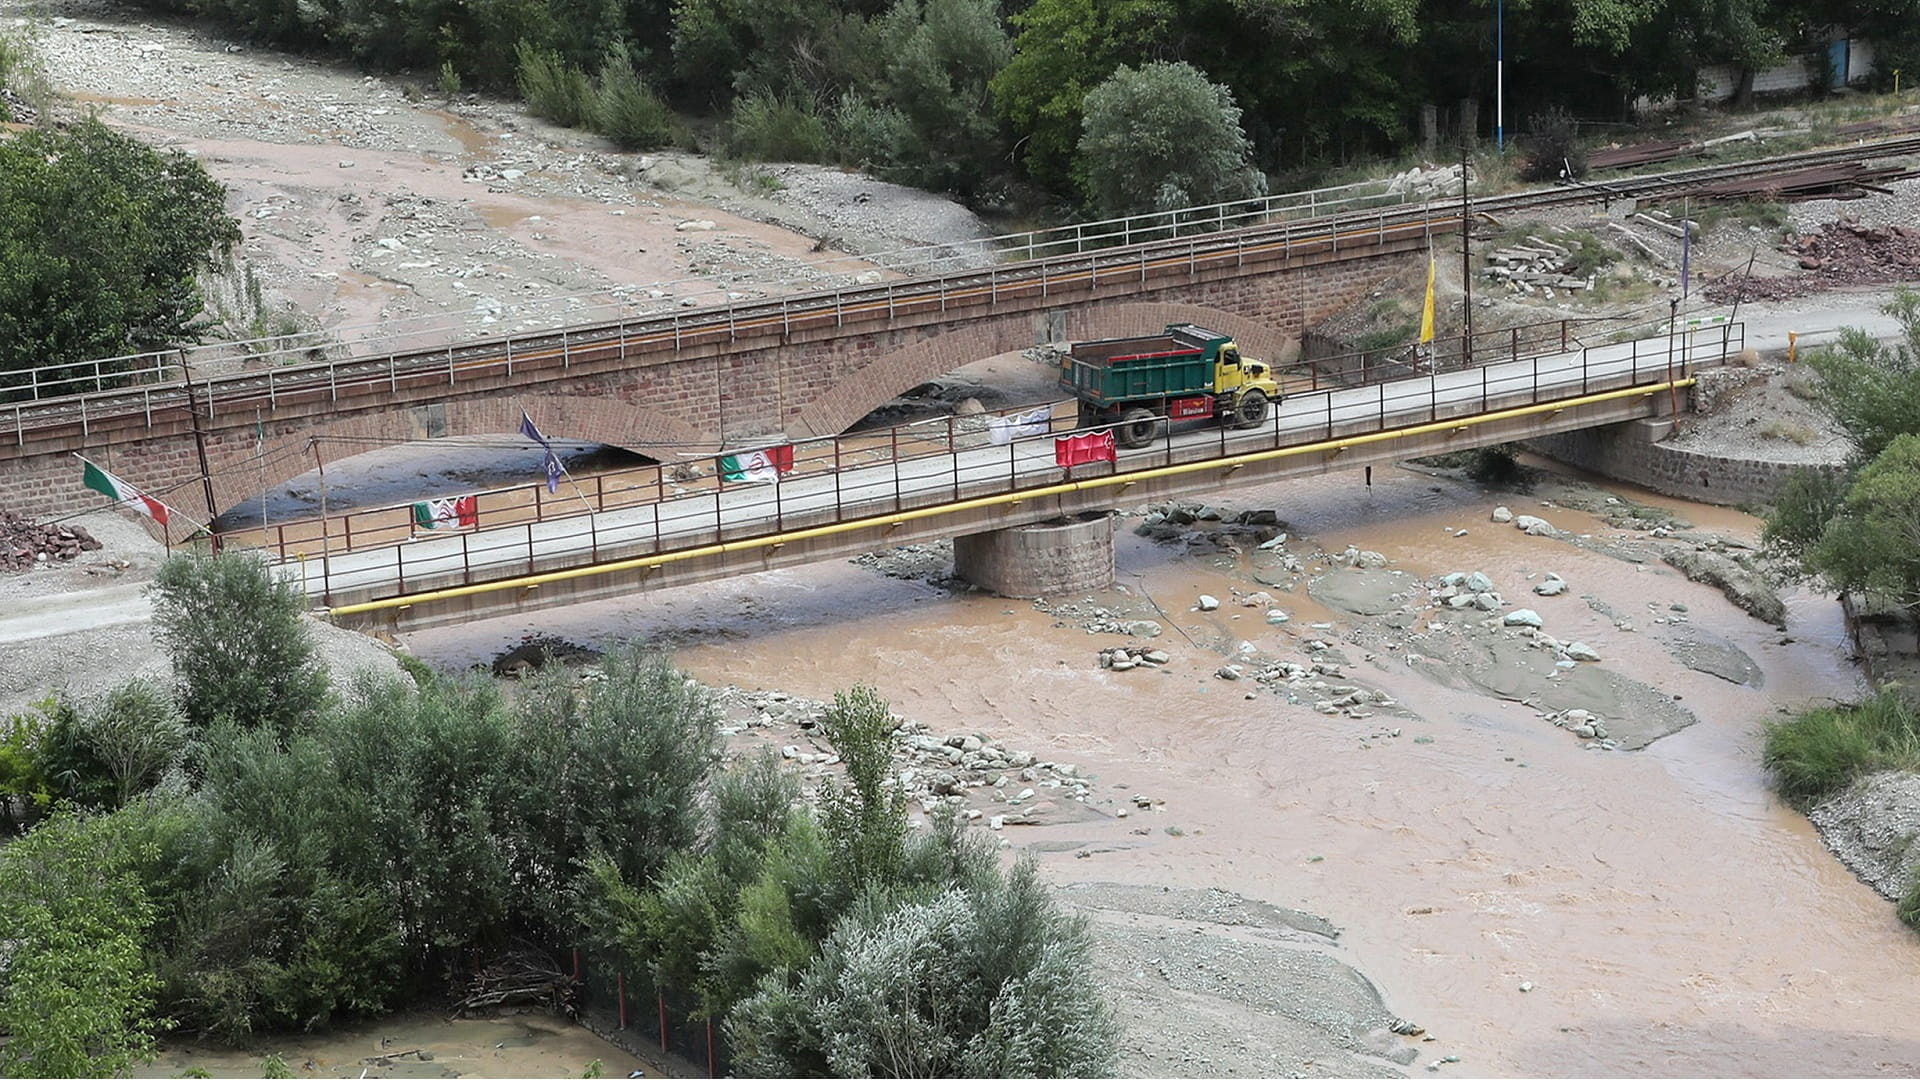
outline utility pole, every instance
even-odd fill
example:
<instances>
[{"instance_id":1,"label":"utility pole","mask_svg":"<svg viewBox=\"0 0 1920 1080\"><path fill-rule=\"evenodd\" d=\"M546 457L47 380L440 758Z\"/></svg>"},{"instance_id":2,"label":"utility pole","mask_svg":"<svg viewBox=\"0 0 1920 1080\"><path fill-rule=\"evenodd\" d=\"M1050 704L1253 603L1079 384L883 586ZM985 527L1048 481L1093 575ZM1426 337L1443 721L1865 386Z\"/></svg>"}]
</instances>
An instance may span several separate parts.
<instances>
[{"instance_id":1,"label":"utility pole","mask_svg":"<svg viewBox=\"0 0 1920 1080\"><path fill-rule=\"evenodd\" d=\"M195 399L195 389L185 351L181 349L180 356L188 409L190 415L205 499L208 507L208 519L207 526L213 553L218 554L221 549L220 537L213 529L213 521L218 515L206 449L205 434L201 424Z\"/></svg>"},{"instance_id":2,"label":"utility pole","mask_svg":"<svg viewBox=\"0 0 1920 1080\"><path fill-rule=\"evenodd\" d=\"M1472 361L1472 268L1470 246L1470 211L1468 187L1469 158L1471 133L1463 133L1461 147L1461 223L1463 282L1465 304L1462 339L1462 366L1470 365Z\"/></svg>"}]
</instances>

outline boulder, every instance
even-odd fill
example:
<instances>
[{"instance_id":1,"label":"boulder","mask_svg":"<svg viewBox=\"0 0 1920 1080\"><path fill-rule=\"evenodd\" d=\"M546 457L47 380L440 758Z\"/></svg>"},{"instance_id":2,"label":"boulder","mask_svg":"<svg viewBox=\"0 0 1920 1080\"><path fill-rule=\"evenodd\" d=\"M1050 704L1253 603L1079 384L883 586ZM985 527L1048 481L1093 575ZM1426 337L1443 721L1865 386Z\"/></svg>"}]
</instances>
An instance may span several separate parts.
<instances>
[{"instance_id":1,"label":"boulder","mask_svg":"<svg viewBox=\"0 0 1920 1080\"><path fill-rule=\"evenodd\" d=\"M1535 628L1539 628L1544 624L1540 614L1530 609L1517 609L1506 614L1502 621L1505 626L1523 626Z\"/></svg>"},{"instance_id":2,"label":"boulder","mask_svg":"<svg viewBox=\"0 0 1920 1080\"><path fill-rule=\"evenodd\" d=\"M1496 523L1507 523L1513 521L1514 516L1511 510L1505 506L1496 506L1492 512L1491 516L1491 520Z\"/></svg>"},{"instance_id":3,"label":"boulder","mask_svg":"<svg viewBox=\"0 0 1920 1080\"><path fill-rule=\"evenodd\" d=\"M1570 659L1581 661L1600 661L1600 656L1592 647L1583 642L1575 641L1566 645L1564 649L1565 655Z\"/></svg>"},{"instance_id":4,"label":"boulder","mask_svg":"<svg viewBox=\"0 0 1920 1080\"><path fill-rule=\"evenodd\" d=\"M1520 530L1530 535L1552 535L1555 531L1553 526L1543 519L1530 515L1523 515L1515 516L1513 523Z\"/></svg>"},{"instance_id":5,"label":"boulder","mask_svg":"<svg viewBox=\"0 0 1920 1080\"><path fill-rule=\"evenodd\" d=\"M1209 612L1217 610L1220 606L1220 602L1216 597L1206 594L1201 594L1197 600L1197 609L1204 612Z\"/></svg>"},{"instance_id":6,"label":"boulder","mask_svg":"<svg viewBox=\"0 0 1920 1080\"><path fill-rule=\"evenodd\" d=\"M1488 576L1481 572L1476 571L1466 577L1464 581L1464 586L1470 593L1486 593L1494 590L1494 584Z\"/></svg>"},{"instance_id":7,"label":"boulder","mask_svg":"<svg viewBox=\"0 0 1920 1080\"><path fill-rule=\"evenodd\" d=\"M1556 596L1565 593L1568 587L1567 583L1556 574L1549 573L1546 578L1533 587L1533 592L1542 596Z\"/></svg>"}]
</instances>

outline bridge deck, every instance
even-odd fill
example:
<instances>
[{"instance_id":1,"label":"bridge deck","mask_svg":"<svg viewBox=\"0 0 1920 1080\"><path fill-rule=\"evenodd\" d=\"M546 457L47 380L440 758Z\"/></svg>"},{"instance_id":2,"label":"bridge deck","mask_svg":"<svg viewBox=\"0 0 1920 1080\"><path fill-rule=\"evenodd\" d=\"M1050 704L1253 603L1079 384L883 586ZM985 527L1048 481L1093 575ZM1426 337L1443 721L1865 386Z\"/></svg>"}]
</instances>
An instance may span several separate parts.
<instances>
[{"instance_id":1,"label":"bridge deck","mask_svg":"<svg viewBox=\"0 0 1920 1080\"><path fill-rule=\"evenodd\" d=\"M1052 434L872 464L851 464L871 449L872 436L829 440L843 468L784 478L779 484L737 484L577 517L453 534L434 534L384 547L284 560L280 570L337 613L394 612L449 596L526 589L553 580L615 572L647 572L663 566L757 550L766 553L832 536L863 532L875 547L908 520L931 523L942 536L991 528L963 512L1044 500L1070 490L1095 489L1108 505L1137 478L1168 479L1192 491L1219 488L1240 468L1297 454L1337 455L1345 448L1413 431L1468 432L1491 421L1541 423L1586 400L1645 398L1694 367L1717 365L1743 346L1739 326L1689 340L1647 339L1550 356L1291 396L1259 427L1247 430L1177 426L1171 438L1104 463L1064 470L1055 464Z\"/></svg>"}]
</instances>

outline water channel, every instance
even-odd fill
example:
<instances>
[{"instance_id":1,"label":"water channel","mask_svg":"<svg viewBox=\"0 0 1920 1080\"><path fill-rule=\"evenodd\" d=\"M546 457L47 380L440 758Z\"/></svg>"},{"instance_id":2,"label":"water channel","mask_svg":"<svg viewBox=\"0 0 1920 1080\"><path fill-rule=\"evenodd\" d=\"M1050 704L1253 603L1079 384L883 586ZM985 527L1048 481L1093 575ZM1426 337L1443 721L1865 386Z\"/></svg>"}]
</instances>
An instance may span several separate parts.
<instances>
[{"instance_id":1,"label":"water channel","mask_svg":"<svg viewBox=\"0 0 1920 1080\"><path fill-rule=\"evenodd\" d=\"M1354 544L1420 577L1482 569L1514 605L1538 609L1550 633L1591 643L1608 667L1674 698L1699 721L1634 752L1606 751L1540 719L1532 706L1446 685L1393 651L1356 663L1351 678L1392 694L1401 710L1360 719L1323 713L1213 674L1246 642L1266 655L1298 657L1304 637L1347 635L1371 621L1253 578L1257 552L1121 537L1117 588L1094 602L1163 615L1170 631L1154 643L1175 655L1165 669L1101 670L1095 653L1120 640L1016 602L831 563L410 635L409 646L426 661L450 669L484 662L532 632L593 646L638 637L674 646L680 664L703 680L825 697L858 681L875 685L902 713L942 731L971 730L1027 747L1164 801L1151 831L1106 812L1012 836L1036 851L1053 880L1215 886L1333 919L1354 965L1378 985L1392 1010L1421 1024L1463 1075L1911 1075L1920 1070L1920 1038L1909 1031L1920 945L1884 901L1837 864L1804 819L1770 794L1757 752L1764 722L1784 709L1860 692L1837 605L1819 595L1793 595L1785 635L1662 565L1627 562L1571 541L1620 534L1594 514L1411 470L1378 470L1370 487L1358 472L1213 495L1216 506L1276 509L1304 560ZM1684 666L1670 645L1682 625L1750 656L1759 676L1739 684ZM1759 523L1743 514L1615 488L1623 496L1671 510L1706 532L1753 540ZM1282 627L1229 600L1213 613L1191 610L1200 593L1226 598L1268 588L1292 620ZM1487 519L1496 503L1550 518L1568 538L1530 536ZM1528 588L1550 570L1572 583L1566 596L1534 597Z\"/></svg>"}]
</instances>

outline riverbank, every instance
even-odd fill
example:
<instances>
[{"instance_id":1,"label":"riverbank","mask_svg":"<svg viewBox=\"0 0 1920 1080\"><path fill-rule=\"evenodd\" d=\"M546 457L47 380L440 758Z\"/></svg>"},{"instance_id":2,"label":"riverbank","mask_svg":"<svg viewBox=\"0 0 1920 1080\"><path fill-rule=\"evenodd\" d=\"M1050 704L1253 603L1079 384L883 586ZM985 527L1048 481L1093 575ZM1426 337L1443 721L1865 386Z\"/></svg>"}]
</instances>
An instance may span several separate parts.
<instances>
[{"instance_id":1,"label":"riverbank","mask_svg":"<svg viewBox=\"0 0 1920 1080\"><path fill-rule=\"evenodd\" d=\"M1716 590L1630 552L1658 528L1752 542L1757 523L1741 514L1613 489L1600 494L1597 513L1564 506L1565 492L1490 493L1460 480L1393 470L1369 487L1346 473L1218 499L1219 517L1269 509L1289 535L1283 556L1200 515L1174 540L1122 536L1119 584L1109 593L1016 603L838 563L411 636L407 644L431 664L466 667L530 630L588 644L632 637L673 643L680 663L703 680L820 698L857 681L876 685L901 713L938 731L966 731L1074 763L1096 792L1082 817L1000 831L1014 851L1031 851L1055 882L1219 889L1258 903L1317 914L1339 931L1337 957L1377 988L1389 1015L1425 1032L1393 1043L1417 1055L1410 1068L1478 1074L1900 1074L1920 1067L1920 1045L1893 1025L1920 950L1883 901L1831 858L1808 823L1773 797L1757 753L1766 717L1861 689L1837 609L1820 596L1787 593L1785 633L1736 609ZM1274 967L1210 965L1211 997L1157 973L1151 944L1125 954L1123 973L1149 1007L1134 1010L1128 1072L1314 1073L1311 1051L1289 1061L1236 1053L1216 1034L1258 1025L1287 994ZM1454 572L1486 574L1507 605L1532 609L1558 643L1584 642L1602 658L1563 669L1557 649L1472 622L1463 627L1432 604ZM1453 645L1495 639L1544 665L1502 691L1454 682ZM1362 615L1315 583L1378 572L1407 575L1386 611ZM1101 650L1139 640L1104 628L1155 621L1168 662L1121 671L1099 666ZM1601 724L1616 749L1566 723L1571 708L1606 714L1608 697L1587 694L1588 670L1629 694ZM1550 521L1552 535L1533 535L1490 519L1498 504ZM1144 1047L1221 1044L1207 1063L1140 1056ZM1659 698L1669 717L1636 751L1619 748ZM1661 525L1614 527L1628 501L1667 512ZM1345 562L1349 546L1387 559L1360 570ZM1339 674L1289 674L1338 654ZM1569 585L1559 596L1532 592L1551 572ZM939 552L919 556L937 580Z\"/></svg>"}]
</instances>

